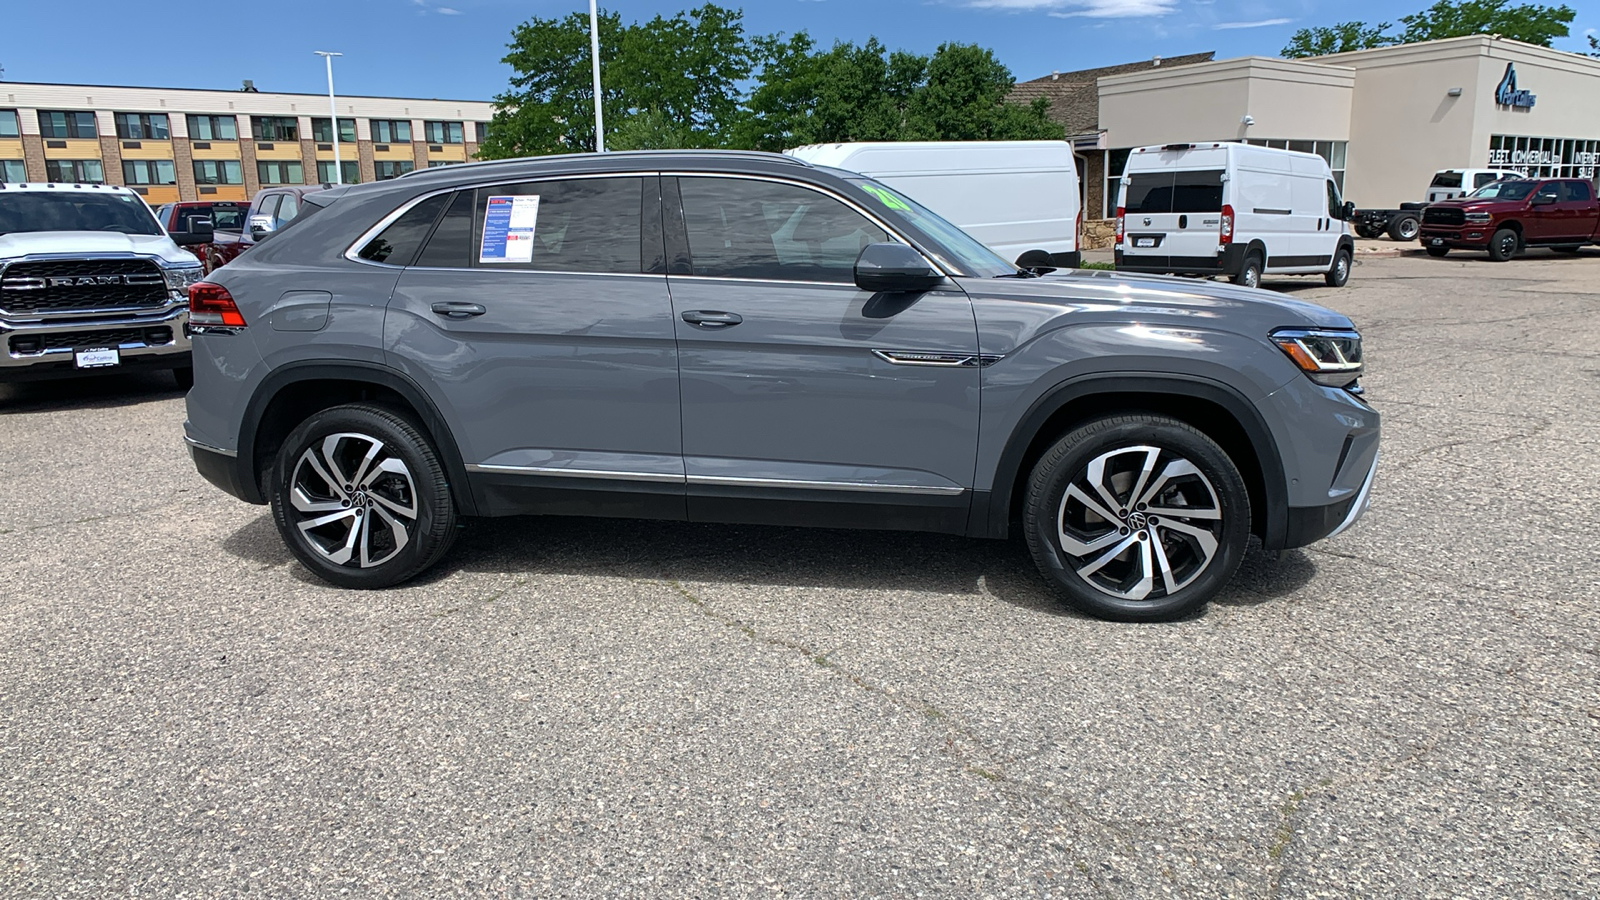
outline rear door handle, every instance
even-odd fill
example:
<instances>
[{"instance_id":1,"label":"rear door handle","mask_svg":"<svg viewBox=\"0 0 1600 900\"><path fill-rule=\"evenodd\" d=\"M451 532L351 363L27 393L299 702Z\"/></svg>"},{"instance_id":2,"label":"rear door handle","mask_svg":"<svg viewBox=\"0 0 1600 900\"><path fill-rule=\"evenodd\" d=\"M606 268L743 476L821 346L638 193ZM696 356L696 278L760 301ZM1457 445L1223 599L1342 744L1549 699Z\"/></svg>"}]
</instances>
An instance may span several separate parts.
<instances>
[{"instance_id":1,"label":"rear door handle","mask_svg":"<svg viewBox=\"0 0 1600 900\"><path fill-rule=\"evenodd\" d=\"M742 322L742 317L738 314L719 311L701 310L684 311L680 317L687 323L705 328L725 328L734 326Z\"/></svg>"},{"instance_id":2,"label":"rear door handle","mask_svg":"<svg viewBox=\"0 0 1600 900\"><path fill-rule=\"evenodd\" d=\"M486 314L486 308L480 304L454 301L432 303L431 309L433 313L452 319L463 319Z\"/></svg>"}]
</instances>

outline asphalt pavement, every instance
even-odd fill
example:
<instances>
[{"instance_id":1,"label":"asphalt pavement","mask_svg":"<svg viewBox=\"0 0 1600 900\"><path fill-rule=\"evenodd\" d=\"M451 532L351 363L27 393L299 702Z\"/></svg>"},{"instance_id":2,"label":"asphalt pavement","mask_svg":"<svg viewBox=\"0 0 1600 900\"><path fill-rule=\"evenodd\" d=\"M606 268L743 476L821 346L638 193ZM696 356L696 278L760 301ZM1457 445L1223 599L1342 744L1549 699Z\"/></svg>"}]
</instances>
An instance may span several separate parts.
<instances>
[{"instance_id":1,"label":"asphalt pavement","mask_svg":"<svg viewBox=\"0 0 1600 900\"><path fill-rule=\"evenodd\" d=\"M1100 622L1071 613L1046 590L1020 544L917 535L550 518L471 522L441 569L406 588L362 594L312 580L285 552L265 510L232 500L197 477L180 441L183 400L164 374L0 387L0 893L6 897L452 896L787 897L1593 897L1600 893L1600 543L1600 252L1564 259L1541 251L1504 265L1477 258L1363 258L1345 290L1289 278L1266 283L1352 315L1366 336L1368 398L1385 413L1383 455L1370 512L1354 531L1278 559L1254 551L1222 598L1188 621L1144 626Z\"/></svg>"}]
</instances>

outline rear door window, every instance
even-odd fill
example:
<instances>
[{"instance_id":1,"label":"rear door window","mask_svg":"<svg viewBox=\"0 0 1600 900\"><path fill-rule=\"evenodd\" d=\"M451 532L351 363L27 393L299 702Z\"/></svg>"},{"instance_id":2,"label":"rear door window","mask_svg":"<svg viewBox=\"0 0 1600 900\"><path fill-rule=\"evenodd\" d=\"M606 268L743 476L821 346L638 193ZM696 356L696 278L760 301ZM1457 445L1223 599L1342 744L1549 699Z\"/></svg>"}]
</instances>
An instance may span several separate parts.
<instances>
[{"instance_id":1,"label":"rear door window","mask_svg":"<svg viewBox=\"0 0 1600 900\"><path fill-rule=\"evenodd\" d=\"M1564 188L1562 200L1569 202L1583 202L1591 200L1593 196L1590 186L1587 182L1578 181L1563 182Z\"/></svg>"},{"instance_id":2,"label":"rear door window","mask_svg":"<svg viewBox=\"0 0 1600 900\"><path fill-rule=\"evenodd\" d=\"M1220 213L1222 206L1222 195L1223 191L1222 170L1177 171L1173 176L1172 213Z\"/></svg>"},{"instance_id":3,"label":"rear door window","mask_svg":"<svg viewBox=\"0 0 1600 900\"><path fill-rule=\"evenodd\" d=\"M1151 172L1130 175L1125 198L1125 210L1127 214L1136 214L1167 213L1172 212L1174 179L1171 172Z\"/></svg>"},{"instance_id":4,"label":"rear door window","mask_svg":"<svg viewBox=\"0 0 1600 900\"><path fill-rule=\"evenodd\" d=\"M638 177L607 177L518 183L479 189L476 193L474 265L483 268L517 268L558 272L635 274L641 273L641 212L643 179ZM495 214L488 214L493 201Z\"/></svg>"}]
</instances>

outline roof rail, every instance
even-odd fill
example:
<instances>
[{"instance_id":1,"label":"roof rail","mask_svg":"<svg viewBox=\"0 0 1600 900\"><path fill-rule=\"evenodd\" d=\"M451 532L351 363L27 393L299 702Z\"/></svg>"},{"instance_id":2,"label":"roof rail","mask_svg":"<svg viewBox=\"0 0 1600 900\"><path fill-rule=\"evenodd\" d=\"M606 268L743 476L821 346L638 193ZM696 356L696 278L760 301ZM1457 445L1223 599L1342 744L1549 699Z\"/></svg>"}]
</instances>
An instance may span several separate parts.
<instances>
[{"instance_id":1,"label":"roof rail","mask_svg":"<svg viewBox=\"0 0 1600 900\"><path fill-rule=\"evenodd\" d=\"M757 159L811 168L812 164L806 161L774 152L745 150L698 150L677 149L673 150L645 150L609 151L603 154L591 152L518 157L495 160L482 160L446 166L417 169L401 174L398 178L412 177L442 169L457 170L464 165L476 169L521 164L568 161L578 159L610 157L647 158L651 157L668 159L688 157L705 157L739 159Z\"/></svg>"}]
</instances>

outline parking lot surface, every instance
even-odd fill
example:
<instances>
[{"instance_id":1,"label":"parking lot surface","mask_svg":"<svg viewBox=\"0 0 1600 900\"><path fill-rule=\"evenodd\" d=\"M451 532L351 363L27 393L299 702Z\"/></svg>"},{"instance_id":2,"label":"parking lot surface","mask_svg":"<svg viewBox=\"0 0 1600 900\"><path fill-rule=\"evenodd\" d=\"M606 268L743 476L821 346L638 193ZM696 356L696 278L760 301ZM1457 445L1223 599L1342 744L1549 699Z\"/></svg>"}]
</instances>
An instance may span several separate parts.
<instances>
[{"instance_id":1,"label":"parking lot surface","mask_svg":"<svg viewBox=\"0 0 1600 900\"><path fill-rule=\"evenodd\" d=\"M1137 627L1074 615L1048 593L1020 544L917 535L550 518L471 522L441 569L402 589L351 593L312 580L284 551L266 510L227 497L197 477L180 442L183 401L164 374L0 387L0 544L0 896L119 896L876 896L1591 897L1600 892L1600 536L1600 253L1571 260L1539 252L1500 266L1473 258L1364 259L1346 289L1271 277L1267 283L1348 313L1366 335L1368 397L1387 417L1372 510L1354 531L1276 560L1254 551L1223 598L1189 621Z\"/></svg>"}]
</instances>

